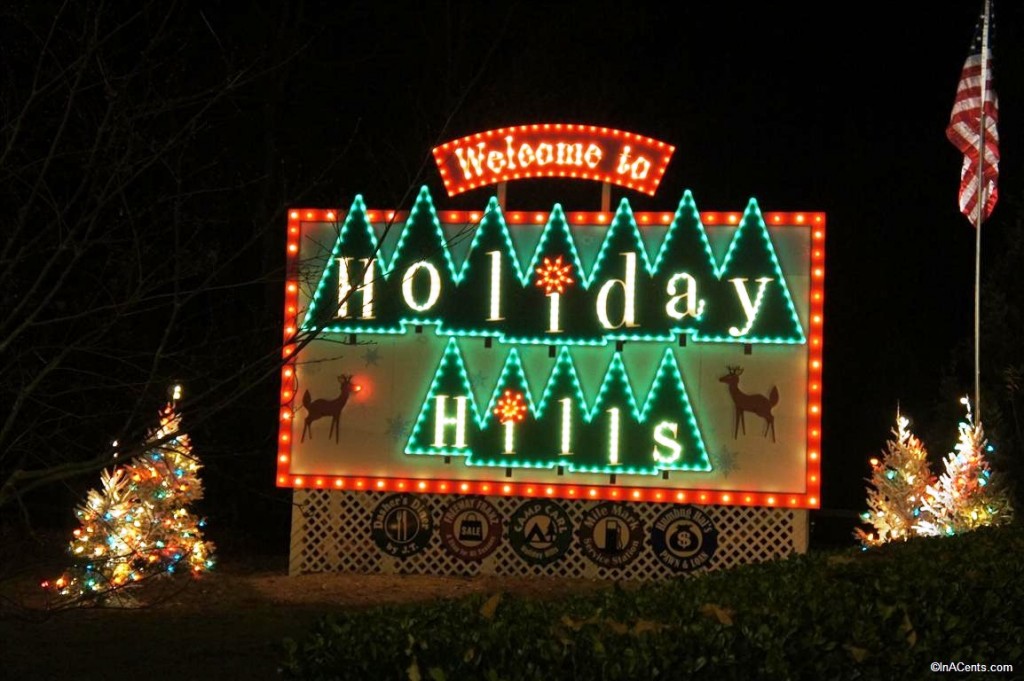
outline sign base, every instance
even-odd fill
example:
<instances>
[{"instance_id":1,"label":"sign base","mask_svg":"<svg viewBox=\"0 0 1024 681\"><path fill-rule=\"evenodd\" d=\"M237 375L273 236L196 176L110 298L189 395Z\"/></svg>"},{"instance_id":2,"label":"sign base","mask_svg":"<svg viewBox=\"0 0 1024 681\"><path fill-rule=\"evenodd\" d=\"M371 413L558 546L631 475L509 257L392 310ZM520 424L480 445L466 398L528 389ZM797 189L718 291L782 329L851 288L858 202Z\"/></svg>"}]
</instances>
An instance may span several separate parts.
<instances>
[{"instance_id":1,"label":"sign base","mask_svg":"<svg viewBox=\"0 0 1024 681\"><path fill-rule=\"evenodd\" d=\"M451 576L539 576L644 581L660 580L782 558L808 550L808 511L795 509L731 506L688 506L654 503L623 504L597 501L513 497L467 497L425 494L399 495L380 492L295 489L288 574L337 572L444 575Z\"/></svg>"}]
</instances>

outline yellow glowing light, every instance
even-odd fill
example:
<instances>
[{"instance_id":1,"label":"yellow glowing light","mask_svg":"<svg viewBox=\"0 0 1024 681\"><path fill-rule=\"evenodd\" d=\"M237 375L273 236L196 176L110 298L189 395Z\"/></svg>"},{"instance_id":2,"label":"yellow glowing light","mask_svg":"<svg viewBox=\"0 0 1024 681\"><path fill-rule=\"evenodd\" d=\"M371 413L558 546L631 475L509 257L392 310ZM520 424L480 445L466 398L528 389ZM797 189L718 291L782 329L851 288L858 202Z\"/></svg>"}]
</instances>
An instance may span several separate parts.
<instances>
[{"instance_id":1,"label":"yellow glowing light","mask_svg":"<svg viewBox=\"0 0 1024 681\"><path fill-rule=\"evenodd\" d=\"M549 317L549 327L547 330L548 333L561 333L560 324L560 299L561 295L557 292L547 294L550 302Z\"/></svg>"},{"instance_id":2,"label":"yellow glowing light","mask_svg":"<svg viewBox=\"0 0 1024 681\"><path fill-rule=\"evenodd\" d=\"M419 312L427 311L434 306L440 297L441 289L441 280L439 272L433 264L425 261L418 261L408 268L402 282L402 293L405 303L412 309ZM429 287L426 300L421 303L415 300L413 290L413 279L420 269L426 270L429 280Z\"/></svg>"},{"instance_id":3,"label":"yellow glowing light","mask_svg":"<svg viewBox=\"0 0 1024 681\"><path fill-rule=\"evenodd\" d=\"M338 294L338 317L348 317L348 299L357 292L362 293L362 301L361 316L365 319L374 319L374 282L376 278L375 267L376 258L360 258L362 273L362 282L359 288L354 288L349 278L350 263L354 258L337 258L339 275Z\"/></svg>"},{"instance_id":4,"label":"yellow glowing light","mask_svg":"<svg viewBox=\"0 0 1024 681\"><path fill-rule=\"evenodd\" d=\"M501 251L496 250L486 253L490 256L491 262L490 291L490 301L488 321L500 321L504 319L501 315L501 284L502 272Z\"/></svg>"},{"instance_id":5,"label":"yellow glowing light","mask_svg":"<svg viewBox=\"0 0 1024 681\"><path fill-rule=\"evenodd\" d=\"M754 301L751 300L746 287L747 278L737 277L729 280L734 286L740 303L746 317L746 325L741 329L734 326L728 329L730 336L742 336L748 333L754 322L763 300L766 287L774 278L762 277L756 279L758 286Z\"/></svg>"},{"instance_id":6,"label":"yellow glowing light","mask_svg":"<svg viewBox=\"0 0 1024 681\"><path fill-rule=\"evenodd\" d=\"M599 322L607 329L614 329L622 327L632 328L639 325L635 320L636 313L635 306L637 255L633 252L626 252L621 254L625 259L625 272L624 279L611 279L604 283L598 292L596 307ZM619 324L613 324L608 315L608 300L612 290L616 286L621 287L625 298L622 320Z\"/></svg>"},{"instance_id":7,"label":"yellow glowing light","mask_svg":"<svg viewBox=\"0 0 1024 681\"><path fill-rule=\"evenodd\" d=\"M561 455L571 455L571 423L572 399L567 397L560 400L562 408L561 446Z\"/></svg>"},{"instance_id":8,"label":"yellow glowing light","mask_svg":"<svg viewBox=\"0 0 1024 681\"><path fill-rule=\"evenodd\" d=\"M619 454L619 408L612 408L607 410L610 415L609 459L609 465L620 465Z\"/></svg>"},{"instance_id":9,"label":"yellow glowing light","mask_svg":"<svg viewBox=\"0 0 1024 681\"><path fill-rule=\"evenodd\" d=\"M515 422L511 420L503 422L504 430L504 454L515 454L514 437L514 432Z\"/></svg>"},{"instance_id":10,"label":"yellow glowing light","mask_svg":"<svg viewBox=\"0 0 1024 681\"><path fill-rule=\"evenodd\" d=\"M455 426L455 442L453 446L457 448L466 448L466 433L467 397L463 396L454 397L456 404L456 417L449 417L445 415L445 406L448 396L444 395L435 395L436 410L434 447L445 447L445 426Z\"/></svg>"}]
</instances>

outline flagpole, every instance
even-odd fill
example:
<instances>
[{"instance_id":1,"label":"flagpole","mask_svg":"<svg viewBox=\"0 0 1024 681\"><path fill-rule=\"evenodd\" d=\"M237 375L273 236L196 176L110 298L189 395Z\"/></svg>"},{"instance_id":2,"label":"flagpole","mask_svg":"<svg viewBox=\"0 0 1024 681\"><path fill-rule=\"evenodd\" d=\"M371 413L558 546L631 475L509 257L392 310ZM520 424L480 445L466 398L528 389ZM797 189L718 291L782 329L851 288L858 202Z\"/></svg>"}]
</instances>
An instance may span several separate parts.
<instances>
[{"instance_id":1,"label":"flagpole","mask_svg":"<svg viewBox=\"0 0 1024 681\"><path fill-rule=\"evenodd\" d=\"M980 323L981 301L980 297L981 281L981 231L986 200L984 176L986 116L987 82L987 64L989 48L988 36L989 32L990 0L985 0L981 52L981 94L979 142L979 157L977 177L978 181L978 196L976 218L975 284L974 353L975 377L975 415L977 424L981 424L980 347Z\"/></svg>"}]
</instances>

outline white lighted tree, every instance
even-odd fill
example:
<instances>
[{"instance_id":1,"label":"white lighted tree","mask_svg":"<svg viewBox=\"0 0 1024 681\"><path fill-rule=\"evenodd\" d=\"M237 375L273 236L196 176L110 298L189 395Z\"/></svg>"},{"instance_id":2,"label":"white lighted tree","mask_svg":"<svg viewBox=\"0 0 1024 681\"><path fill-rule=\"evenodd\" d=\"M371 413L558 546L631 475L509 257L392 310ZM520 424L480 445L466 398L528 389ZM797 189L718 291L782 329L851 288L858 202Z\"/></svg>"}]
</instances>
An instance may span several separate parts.
<instances>
[{"instance_id":1,"label":"white lighted tree","mask_svg":"<svg viewBox=\"0 0 1024 681\"><path fill-rule=\"evenodd\" d=\"M918 533L927 536L960 534L982 526L1004 524L1012 519L1013 509L1008 495L989 466L985 453L993 450L985 437L982 424L974 422L969 399L965 397L960 400L966 407L966 419L959 424L959 438L954 450L944 459L944 471L935 484L928 486L924 508L926 512L916 527Z\"/></svg>"},{"instance_id":2,"label":"white lighted tree","mask_svg":"<svg viewBox=\"0 0 1024 681\"><path fill-rule=\"evenodd\" d=\"M143 454L122 465L102 472L100 489L90 490L85 501L75 510L80 525L74 532L68 549L75 563L61 577L43 584L64 599L101 598L148 576L180 572L201 573L213 567L213 543L204 540L202 528L206 524L189 509L190 505L203 497L203 486L198 474L201 465L193 454L188 435L180 430L181 421L173 400L160 412L160 425L149 434Z\"/></svg>"},{"instance_id":3,"label":"white lighted tree","mask_svg":"<svg viewBox=\"0 0 1024 681\"><path fill-rule=\"evenodd\" d=\"M906 540L915 534L915 526L929 516L925 506L928 485L935 480L929 468L926 447L909 429L909 419L897 411L896 427L891 431L894 437L887 442L887 447L881 459L871 458L872 472L867 499L868 510L860 518L874 528L871 532L858 527L855 531L856 536L864 546L877 546L893 540Z\"/></svg>"}]
</instances>

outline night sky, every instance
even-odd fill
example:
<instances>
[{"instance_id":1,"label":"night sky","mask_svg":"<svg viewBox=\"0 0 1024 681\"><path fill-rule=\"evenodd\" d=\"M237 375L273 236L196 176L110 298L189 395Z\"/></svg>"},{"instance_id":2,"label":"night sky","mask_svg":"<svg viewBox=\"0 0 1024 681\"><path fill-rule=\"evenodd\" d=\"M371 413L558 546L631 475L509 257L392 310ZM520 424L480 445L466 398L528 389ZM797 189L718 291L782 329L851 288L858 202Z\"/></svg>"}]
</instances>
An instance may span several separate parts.
<instances>
[{"instance_id":1,"label":"night sky","mask_svg":"<svg viewBox=\"0 0 1024 681\"><path fill-rule=\"evenodd\" d=\"M701 210L740 210L755 196L764 211L825 211L828 219L823 452L825 509L861 509L868 459L883 447L898 408L925 421L941 401L940 378L958 352L962 360L953 387L966 395L973 387L969 348L973 325L974 230L956 208L961 157L943 135L981 2L931 4L925 10L880 3L836 6L828 15L788 4L702 3L697 7L598 2L499 4L486 8L454 3L401 12L384 3L305 10L312 41L285 86L293 118L278 122L284 164L321 164L332 150L345 149L328 183L296 200L296 204L345 207L360 192L371 207L409 207L408 189L427 183L436 197L445 197L429 152L438 143L490 128L533 122L583 122L635 131L676 145L675 155L655 197L615 189L613 203L625 194L635 210L673 211L684 189L691 189ZM1002 246L1000 226L1011 222L1021 186L1021 55L1010 47L1020 42L1022 7L1009 5L996 17L995 74L1001 109L1001 201L983 233L985 259ZM601 190L595 183L532 180L509 185L508 207L544 210L557 200L568 208L598 210ZM493 189L480 189L452 199L438 198L439 208L482 208ZM954 421L938 425L932 450L948 451L957 436Z\"/></svg>"}]
</instances>

